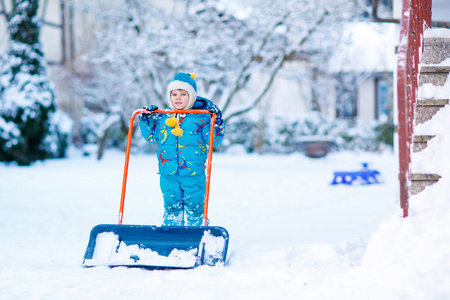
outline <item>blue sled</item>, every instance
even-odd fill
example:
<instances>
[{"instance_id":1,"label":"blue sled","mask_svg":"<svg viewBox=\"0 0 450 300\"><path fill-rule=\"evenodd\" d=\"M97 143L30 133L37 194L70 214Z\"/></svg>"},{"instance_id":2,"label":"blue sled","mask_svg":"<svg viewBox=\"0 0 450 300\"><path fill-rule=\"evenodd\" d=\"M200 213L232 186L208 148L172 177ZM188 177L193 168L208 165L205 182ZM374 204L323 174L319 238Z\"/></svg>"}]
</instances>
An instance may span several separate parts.
<instances>
[{"instance_id":1,"label":"blue sled","mask_svg":"<svg viewBox=\"0 0 450 300\"><path fill-rule=\"evenodd\" d=\"M128 267L137 267L155 269L191 269L201 265L223 265L226 259L229 237L227 230L221 227L211 226L194 227L180 226L172 226L162 227L147 225L131 225L101 224L96 226L91 230L89 242L83 260L83 266L87 267L102 266L117 267L121 266Z\"/></svg>"},{"instance_id":2,"label":"blue sled","mask_svg":"<svg viewBox=\"0 0 450 300\"><path fill-rule=\"evenodd\" d=\"M340 171L334 172L334 178L331 184L333 185L340 184L344 184L351 185L355 180L360 179L364 184L368 184L381 183L378 179L380 172L376 170L372 170L368 169L368 164L363 162L363 168L358 171Z\"/></svg>"}]
</instances>

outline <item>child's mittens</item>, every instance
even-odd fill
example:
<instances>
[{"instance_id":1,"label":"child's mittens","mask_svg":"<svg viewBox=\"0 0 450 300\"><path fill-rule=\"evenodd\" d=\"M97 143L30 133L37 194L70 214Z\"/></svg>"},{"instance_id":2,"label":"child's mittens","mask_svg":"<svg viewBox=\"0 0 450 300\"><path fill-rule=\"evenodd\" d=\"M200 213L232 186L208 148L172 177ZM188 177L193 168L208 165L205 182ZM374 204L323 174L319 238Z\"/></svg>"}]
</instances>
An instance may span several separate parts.
<instances>
[{"instance_id":1,"label":"child's mittens","mask_svg":"<svg viewBox=\"0 0 450 300\"><path fill-rule=\"evenodd\" d=\"M142 108L144 109L151 112L158 109L159 108L155 105L147 105Z\"/></svg>"},{"instance_id":2,"label":"child's mittens","mask_svg":"<svg viewBox=\"0 0 450 300\"><path fill-rule=\"evenodd\" d=\"M219 126L223 124L222 114L220 110L216 105L211 103L212 104L208 105L207 110L208 110L212 113L216 114L216 119L215 124Z\"/></svg>"},{"instance_id":3,"label":"child's mittens","mask_svg":"<svg viewBox=\"0 0 450 300\"><path fill-rule=\"evenodd\" d=\"M159 108L155 105L147 105L143 107L143 109L149 112L152 112L158 109ZM140 114L139 119L141 121L145 121L149 120L150 113L145 113L145 112Z\"/></svg>"}]
</instances>

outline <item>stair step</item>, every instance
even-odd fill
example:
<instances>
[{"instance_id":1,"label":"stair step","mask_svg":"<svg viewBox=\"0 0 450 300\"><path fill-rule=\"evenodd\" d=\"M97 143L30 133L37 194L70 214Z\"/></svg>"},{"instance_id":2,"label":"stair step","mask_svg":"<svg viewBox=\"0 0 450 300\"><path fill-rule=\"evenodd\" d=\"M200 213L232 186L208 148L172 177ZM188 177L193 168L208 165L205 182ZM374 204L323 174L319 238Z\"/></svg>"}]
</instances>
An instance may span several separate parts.
<instances>
[{"instance_id":1,"label":"stair step","mask_svg":"<svg viewBox=\"0 0 450 300\"><path fill-rule=\"evenodd\" d=\"M419 193L424 190L427 186L429 186L438 182L441 177L440 175L436 174L422 174L414 173L416 174L411 174L411 195L415 195Z\"/></svg>"},{"instance_id":2,"label":"stair step","mask_svg":"<svg viewBox=\"0 0 450 300\"><path fill-rule=\"evenodd\" d=\"M450 57L450 38L424 38L424 50L421 63L424 64L438 64L444 61Z\"/></svg>"},{"instance_id":3,"label":"stair step","mask_svg":"<svg viewBox=\"0 0 450 300\"><path fill-rule=\"evenodd\" d=\"M435 137L434 135L416 135L418 136L414 136L413 147L413 152L419 152L425 149L428 145L427 146L428 141Z\"/></svg>"},{"instance_id":4,"label":"stair step","mask_svg":"<svg viewBox=\"0 0 450 300\"><path fill-rule=\"evenodd\" d=\"M449 104L449 99L425 99L421 100L417 101L415 116L415 124L421 124L431 119L440 109Z\"/></svg>"},{"instance_id":5,"label":"stair step","mask_svg":"<svg viewBox=\"0 0 450 300\"><path fill-rule=\"evenodd\" d=\"M420 69L419 78L419 86L420 86L426 83L430 83L436 86L443 86L445 83L450 72L450 66L442 66L438 65L434 66L425 65L421 65Z\"/></svg>"},{"instance_id":6,"label":"stair step","mask_svg":"<svg viewBox=\"0 0 450 300\"><path fill-rule=\"evenodd\" d=\"M437 87L444 86L450 73L450 65L446 62L450 55L450 37L432 37L424 39L423 54L421 58L419 74L418 78L419 86L429 83ZM446 95L443 99L421 99L416 102L415 121L415 125L423 123L429 120L442 108L449 104L449 100ZM437 174L432 174L412 173L410 180L410 194L415 195L423 191L426 187L437 183L442 177ZM414 136L412 148L413 152L420 152L428 146L428 142L436 136L434 135L419 135Z\"/></svg>"}]
</instances>

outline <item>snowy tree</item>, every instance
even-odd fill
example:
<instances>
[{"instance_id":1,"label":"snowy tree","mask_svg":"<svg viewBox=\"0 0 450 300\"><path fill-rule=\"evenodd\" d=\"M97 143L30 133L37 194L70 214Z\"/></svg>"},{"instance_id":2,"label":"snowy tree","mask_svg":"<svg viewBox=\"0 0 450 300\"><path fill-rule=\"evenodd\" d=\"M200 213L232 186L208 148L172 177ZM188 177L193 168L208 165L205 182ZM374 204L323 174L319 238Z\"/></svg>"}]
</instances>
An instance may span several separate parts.
<instances>
[{"instance_id":1,"label":"snowy tree","mask_svg":"<svg viewBox=\"0 0 450 300\"><path fill-rule=\"evenodd\" d=\"M143 3L139 0L129 0L120 5L113 5L107 1L99 1L88 8L99 20L94 49L85 59L97 67L94 71L95 78L90 78L90 85L107 92L105 99L95 99L95 101L114 101L131 104L153 103L165 106L165 87L174 74L181 70L196 70L202 85L207 92L207 96L218 102L223 109L226 117L239 114L250 109L258 102L270 86L275 75L285 61L295 55L300 58L320 66L324 64L332 48L339 40L339 23L359 15L364 7L356 5L358 1L339 0L299 1L288 0L280 1L261 1L261 5L248 17L238 18L224 6L223 1L189 1L185 11L181 16L173 16L168 12ZM262 89L247 103L234 103L236 93L247 85L254 73L263 72L269 75L267 82L261 83Z\"/></svg>"},{"instance_id":2,"label":"snowy tree","mask_svg":"<svg viewBox=\"0 0 450 300\"><path fill-rule=\"evenodd\" d=\"M46 72L46 63L39 39L40 21L36 14L38 9L38 0L14 0L12 15L8 23L8 28L10 36L8 47L1 60L0 75L0 161L15 161L20 165L28 165L34 161L63 155L65 147L64 137L57 124L52 117L55 111L54 94Z\"/></svg>"},{"instance_id":3,"label":"snowy tree","mask_svg":"<svg viewBox=\"0 0 450 300\"><path fill-rule=\"evenodd\" d=\"M105 122L113 126L109 120L119 120L126 125L131 111L146 104L156 104L161 107L167 107L165 92L168 83L178 71L197 72L197 82L206 95L220 106L227 120L251 110L259 103L270 87L275 77L285 61L295 58L304 61L312 66L311 80L320 80L318 74L323 74L331 51L339 40L340 23L362 14L364 6L353 0L329 0L311 1L305 0L263 1L249 13L243 16L228 8L224 0L196 0L186 1L186 8L173 12L155 7L142 0L128 0L113 3L104 0L87 3L78 10L93 14L96 20L95 37L91 50L84 58L92 67L92 76L84 77L76 89L87 105L105 113ZM251 85L255 74L264 74L264 82L259 82L257 90L244 100L237 97L238 92ZM314 107L319 110L322 99L317 87ZM100 131L98 138L102 137L108 131Z\"/></svg>"}]
</instances>

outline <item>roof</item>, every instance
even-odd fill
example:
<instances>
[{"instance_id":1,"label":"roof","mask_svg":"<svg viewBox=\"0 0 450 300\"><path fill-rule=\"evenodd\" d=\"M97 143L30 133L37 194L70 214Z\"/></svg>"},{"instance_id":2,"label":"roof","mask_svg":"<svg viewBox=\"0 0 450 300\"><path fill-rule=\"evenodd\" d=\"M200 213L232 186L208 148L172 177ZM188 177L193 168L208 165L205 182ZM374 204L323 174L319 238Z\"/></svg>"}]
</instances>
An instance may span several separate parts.
<instances>
[{"instance_id":1,"label":"roof","mask_svg":"<svg viewBox=\"0 0 450 300\"><path fill-rule=\"evenodd\" d=\"M342 34L342 42L331 59L329 71L333 73L344 72L392 72L396 66L395 47L398 42L397 32L398 28L398 24L386 23L350 22L344 28Z\"/></svg>"}]
</instances>

